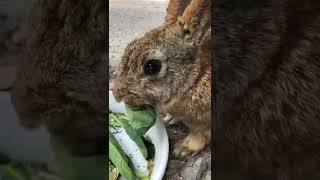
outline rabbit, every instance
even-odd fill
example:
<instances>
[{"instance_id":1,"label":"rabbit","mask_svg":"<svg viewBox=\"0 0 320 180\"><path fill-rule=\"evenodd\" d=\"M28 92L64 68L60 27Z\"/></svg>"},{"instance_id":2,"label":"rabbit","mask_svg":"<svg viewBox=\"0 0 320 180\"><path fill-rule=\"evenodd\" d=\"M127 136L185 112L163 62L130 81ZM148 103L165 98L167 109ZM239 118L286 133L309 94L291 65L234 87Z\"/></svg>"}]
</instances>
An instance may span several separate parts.
<instances>
[{"instance_id":1,"label":"rabbit","mask_svg":"<svg viewBox=\"0 0 320 180\"><path fill-rule=\"evenodd\" d=\"M234 179L241 176L245 179L249 179L250 174L255 174L256 180L261 178L284 180L320 179L320 83L320 2L316 0L299 1L295 0L264 0L260 1L248 0L244 1L220 0L213 5L214 50L213 57L215 68L215 110L216 114L215 135L216 142L215 157L218 178L227 180L227 175L238 172L247 173L229 178Z\"/></svg>"},{"instance_id":2,"label":"rabbit","mask_svg":"<svg viewBox=\"0 0 320 180\"><path fill-rule=\"evenodd\" d=\"M45 127L52 136L65 136L79 138L89 138L106 137L107 133L106 123L107 113L107 83L108 71L107 73L108 62L101 57L107 47L108 17L107 9L108 1L81 0L75 1L51 0L36 1L32 9L30 17L32 33L30 41L25 50L25 57L21 63L17 68L17 74L10 91L13 104L21 123L25 128L32 129L41 127Z\"/></svg>"},{"instance_id":3,"label":"rabbit","mask_svg":"<svg viewBox=\"0 0 320 180\"><path fill-rule=\"evenodd\" d=\"M164 23L160 26L146 33L144 37L134 40L127 46L118 67L116 76L113 87L113 94L117 101L122 101L127 104L132 105L137 105L148 104L154 106L158 116L165 115L171 116L177 121L181 121L188 126L190 130L190 134L175 145L174 154L179 157L183 157L189 154L196 154L211 142L211 48L207 45L211 43L211 0L194 0L190 1L172 0L169 3Z\"/></svg>"}]
</instances>

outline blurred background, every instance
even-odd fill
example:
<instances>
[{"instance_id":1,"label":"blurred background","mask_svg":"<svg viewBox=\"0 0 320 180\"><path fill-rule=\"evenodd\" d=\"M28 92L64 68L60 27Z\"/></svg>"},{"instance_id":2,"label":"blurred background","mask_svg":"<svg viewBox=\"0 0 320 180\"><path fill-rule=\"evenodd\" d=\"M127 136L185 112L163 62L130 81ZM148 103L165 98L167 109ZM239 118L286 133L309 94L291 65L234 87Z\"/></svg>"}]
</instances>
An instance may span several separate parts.
<instances>
[{"instance_id":1,"label":"blurred background","mask_svg":"<svg viewBox=\"0 0 320 180\"><path fill-rule=\"evenodd\" d=\"M21 61L22 59L23 50L28 40L30 33L28 26L28 15L32 6L33 0L0 0L0 89L6 88L8 83L9 85L14 78L15 65ZM45 130L41 129L34 131L28 131L21 127L14 109L11 103L9 92L0 91L0 153L7 155L12 159L27 160L34 160L47 162L51 160L51 153L49 143L49 137ZM1 171L0 173L0 180L1 178Z\"/></svg>"},{"instance_id":2,"label":"blurred background","mask_svg":"<svg viewBox=\"0 0 320 180\"><path fill-rule=\"evenodd\" d=\"M22 50L26 43L28 35L27 18L29 13L32 6L32 0L28 1L22 0L0 0L0 89L4 87L8 80L12 80L14 77L7 77L10 76L14 73L9 73L14 70L12 65L20 61L21 59Z\"/></svg>"},{"instance_id":3,"label":"blurred background","mask_svg":"<svg viewBox=\"0 0 320 180\"><path fill-rule=\"evenodd\" d=\"M166 10L169 0L109 0L109 64L109 68L110 72L114 71L117 65L120 60L126 46L130 42L136 38L141 37L147 32L152 29L162 24L164 20L166 14Z\"/></svg>"}]
</instances>

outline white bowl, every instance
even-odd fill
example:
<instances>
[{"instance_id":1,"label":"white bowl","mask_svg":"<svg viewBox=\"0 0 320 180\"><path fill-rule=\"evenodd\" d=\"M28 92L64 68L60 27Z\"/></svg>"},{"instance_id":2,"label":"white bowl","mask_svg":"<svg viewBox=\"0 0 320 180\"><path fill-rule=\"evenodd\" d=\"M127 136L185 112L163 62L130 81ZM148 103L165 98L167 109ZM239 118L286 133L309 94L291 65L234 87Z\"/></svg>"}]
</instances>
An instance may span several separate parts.
<instances>
[{"instance_id":1,"label":"white bowl","mask_svg":"<svg viewBox=\"0 0 320 180\"><path fill-rule=\"evenodd\" d=\"M163 178L166 168L168 160L169 149L169 145L167 132L164 125L161 120L157 119L155 125L150 128L146 133L145 136L149 138L152 144L154 145L155 149L154 167L152 169L151 176L150 180L160 180ZM114 112L118 112L123 113L125 112L125 106L123 102L119 103L116 102L114 97L111 90L110 92L109 90L109 109Z\"/></svg>"}]
</instances>

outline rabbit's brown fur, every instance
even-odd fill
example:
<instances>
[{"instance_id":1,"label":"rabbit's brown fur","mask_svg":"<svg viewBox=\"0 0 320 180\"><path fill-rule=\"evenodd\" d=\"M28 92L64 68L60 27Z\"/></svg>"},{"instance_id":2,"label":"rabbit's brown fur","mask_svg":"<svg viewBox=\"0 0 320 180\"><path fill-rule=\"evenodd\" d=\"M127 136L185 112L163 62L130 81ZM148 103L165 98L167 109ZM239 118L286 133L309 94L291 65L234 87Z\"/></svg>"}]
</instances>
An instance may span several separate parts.
<instances>
[{"instance_id":1,"label":"rabbit's brown fur","mask_svg":"<svg viewBox=\"0 0 320 180\"><path fill-rule=\"evenodd\" d=\"M320 93L320 2L316 0L299 1L295 0L264 0L260 1L248 0L241 1L219 0L214 4L214 17L213 26L215 30L214 51L214 59L216 70L216 111L218 116L215 136L217 140L217 152L215 158L218 167L234 167L233 171L222 173L224 169L217 169L218 178L227 179L227 175L241 170L235 168L246 167L244 162L248 162L248 167L241 172L256 172L256 179L261 179L264 173L268 179L295 180L311 180L320 179ZM229 179L249 179L248 174L235 176Z\"/></svg>"},{"instance_id":2,"label":"rabbit's brown fur","mask_svg":"<svg viewBox=\"0 0 320 180\"><path fill-rule=\"evenodd\" d=\"M118 73L115 82L113 92L117 100L122 100L126 103L135 105L148 104L155 106L159 114L164 113L168 113L176 119L180 120L190 127L191 133L176 146L174 153L177 155L184 155L200 151L203 147L211 141L211 45L211 30L211 2L208 0L194 0L192 1L170 1L167 18L163 25L149 32L143 37L132 42L128 45L123 56L118 69ZM162 63L162 67L159 74L151 76L145 75L143 71L143 64L150 59L159 59ZM178 8L171 4L183 2ZM185 6L185 10L180 9Z\"/></svg>"},{"instance_id":3,"label":"rabbit's brown fur","mask_svg":"<svg viewBox=\"0 0 320 180\"><path fill-rule=\"evenodd\" d=\"M18 69L18 73L11 92L14 105L23 125L30 128L34 128L44 125L52 135L64 135L82 137L90 137L105 136L107 131L106 125L107 109L107 62L102 59L102 53L107 47L107 23L108 19L107 6L107 1L82 0L74 1L52 0L45 0L43 1L37 1L32 11L31 19L32 31L31 41L26 50L26 57Z\"/></svg>"}]
</instances>

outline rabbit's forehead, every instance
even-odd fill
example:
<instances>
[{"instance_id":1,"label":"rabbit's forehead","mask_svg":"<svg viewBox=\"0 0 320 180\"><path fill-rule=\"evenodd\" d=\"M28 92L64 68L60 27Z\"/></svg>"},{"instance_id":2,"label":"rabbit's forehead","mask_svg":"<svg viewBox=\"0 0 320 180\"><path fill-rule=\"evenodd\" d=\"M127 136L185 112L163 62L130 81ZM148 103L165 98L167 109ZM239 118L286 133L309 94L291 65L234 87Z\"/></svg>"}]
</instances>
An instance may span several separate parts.
<instances>
[{"instance_id":1,"label":"rabbit's forehead","mask_svg":"<svg viewBox=\"0 0 320 180\"><path fill-rule=\"evenodd\" d=\"M153 49L150 49L147 56L147 59L163 59L165 58L165 54L164 53L161 49L157 48Z\"/></svg>"}]
</instances>

